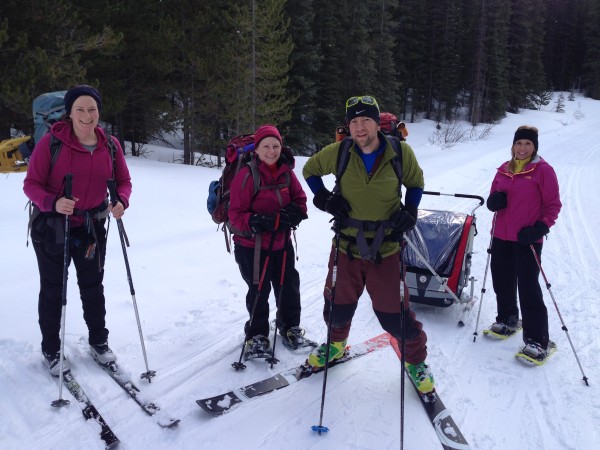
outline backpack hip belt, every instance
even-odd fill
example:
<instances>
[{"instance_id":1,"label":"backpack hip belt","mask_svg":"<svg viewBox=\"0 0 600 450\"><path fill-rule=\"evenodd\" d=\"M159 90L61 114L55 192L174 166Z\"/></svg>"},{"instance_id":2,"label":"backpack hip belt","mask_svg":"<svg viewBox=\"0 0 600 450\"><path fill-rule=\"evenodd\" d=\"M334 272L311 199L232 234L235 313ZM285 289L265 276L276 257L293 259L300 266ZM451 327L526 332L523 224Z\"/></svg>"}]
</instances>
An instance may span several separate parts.
<instances>
[{"instance_id":1,"label":"backpack hip belt","mask_svg":"<svg viewBox=\"0 0 600 450\"><path fill-rule=\"evenodd\" d=\"M344 218L338 224L343 228L350 227L358 229L356 236L352 238L346 235L342 235L348 242L355 241L362 259L374 261L378 261L380 258L379 250L382 244L386 239L385 230L391 228L392 224L390 220L380 221L364 221L352 218ZM365 237L365 231L375 231L375 235L371 238Z\"/></svg>"}]
</instances>

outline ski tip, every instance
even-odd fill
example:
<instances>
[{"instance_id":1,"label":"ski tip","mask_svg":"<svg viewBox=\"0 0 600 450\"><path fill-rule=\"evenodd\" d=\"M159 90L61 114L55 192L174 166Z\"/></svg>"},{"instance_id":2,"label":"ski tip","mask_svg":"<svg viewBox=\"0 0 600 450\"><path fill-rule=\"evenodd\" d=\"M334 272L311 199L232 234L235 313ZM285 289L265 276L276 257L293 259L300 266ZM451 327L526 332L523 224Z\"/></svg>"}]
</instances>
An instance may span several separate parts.
<instances>
[{"instance_id":1,"label":"ski tip","mask_svg":"<svg viewBox=\"0 0 600 450\"><path fill-rule=\"evenodd\" d=\"M320 434L324 432L328 432L330 430L326 427L321 425L314 425L310 428L314 431L319 433Z\"/></svg>"}]
</instances>

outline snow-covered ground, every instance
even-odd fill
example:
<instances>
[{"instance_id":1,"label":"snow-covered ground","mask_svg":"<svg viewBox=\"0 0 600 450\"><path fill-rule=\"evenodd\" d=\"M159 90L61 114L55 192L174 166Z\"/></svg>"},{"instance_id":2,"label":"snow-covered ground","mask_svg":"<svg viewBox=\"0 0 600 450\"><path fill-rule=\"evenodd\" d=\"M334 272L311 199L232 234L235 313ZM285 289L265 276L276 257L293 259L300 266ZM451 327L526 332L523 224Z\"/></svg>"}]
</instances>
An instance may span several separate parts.
<instances>
[{"instance_id":1,"label":"snow-covered ground","mask_svg":"<svg viewBox=\"0 0 600 450\"><path fill-rule=\"evenodd\" d=\"M303 362L307 352L292 352L278 346L279 365L273 370L264 363L250 362L246 371L235 373L230 364L238 359L243 337L245 287L232 256L226 252L223 236L205 210L208 182L219 175L216 169L169 164L158 160L173 161L173 151L154 148L147 158L127 158L135 187L124 222L131 244L128 253L150 368L158 372L152 383L137 381L141 391L182 422L175 430L161 429L92 362L85 344L86 335L73 268L69 279L65 349L77 379L127 449L395 449L400 447L400 363L391 349L382 350L329 371L323 422L331 431L318 436L310 427L319 423L322 374L248 403L220 418L208 417L193 400L242 386ZM600 209L598 179L600 167L600 102L577 96L562 113L553 112L554 102L542 110L510 115L494 128L487 140L459 144L445 151L428 143L436 125L428 121L409 125L409 139L425 172L426 190L486 196L497 165L508 159L514 130L526 123L540 128L540 154L557 170L564 207L544 246L542 265L590 386L586 385L547 288L544 293L549 311L551 337L560 348L544 367L530 369L512 357L521 344L519 337L500 342L485 339L480 331L495 318L495 298L488 275L478 328L476 322L485 270L492 214L483 207L476 211L479 235L475 238L473 264L477 304L465 318L461 305L442 308L413 305L428 334L428 361L436 378L438 391L473 449L592 450L600 448L600 333L600 312L598 271L600 255ZM55 409L49 404L58 397L58 385L42 364L37 316L38 275L33 249L25 247L27 220L22 183L25 174L0 175L0 449L102 449L96 424L84 420L75 400L68 407ZM146 371L117 229L114 222L111 227L105 277L110 343L124 367L136 379ZM322 343L327 333L322 318L322 291L331 236L329 217L309 204L310 219L302 223L297 234L303 308L302 324L308 336ZM405 449L435 449L441 447L413 390L406 389ZM365 293L355 316L349 342L358 342L382 332ZM470 212L475 202L451 197L424 197L421 208ZM297 158L296 172L300 177L305 158ZM466 327L456 326L460 317L465 319Z\"/></svg>"}]
</instances>

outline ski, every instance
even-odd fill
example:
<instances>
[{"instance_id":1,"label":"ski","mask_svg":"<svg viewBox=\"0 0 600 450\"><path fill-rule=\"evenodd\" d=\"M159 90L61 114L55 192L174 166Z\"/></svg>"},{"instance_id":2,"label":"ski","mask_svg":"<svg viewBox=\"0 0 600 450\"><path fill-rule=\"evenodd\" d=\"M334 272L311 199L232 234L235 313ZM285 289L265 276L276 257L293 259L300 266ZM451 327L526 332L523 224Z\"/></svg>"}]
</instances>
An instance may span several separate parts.
<instances>
[{"instance_id":1,"label":"ski","mask_svg":"<svg viewBox=\"0 0 600 450\"><path fill-rule=\"evenodd\" d=\"M178 424L181 420L171 418L160 409L155 403L139 397L138 395L140 391L138 387L124 374L122 372L116 362L112 362L107 364L103 364L94 358L94 361L138 404L146 414L154 418L157 424L164 428L171 428Z\"/></svg>"},{"instance_id":2,"label":"ski","mask_svg":"<svg viewBox=\"0 0 600 450\"><path fill-rule=\"evenodd\" d=\"M521 331L522 331L522 324L521 320L519 320L516 328L514 331L506 333L506 334L494 332L490 328L486 329L483 330L483 334L489 338L500 340L505 340Z\"/></svg>"},{"instance_id":3,"label":"ski","mask_svg":"<svg viewBox=\"0 0 600 450\"><path fill-rule=\"evenodd\" d=\"M105 443L105 448L110 449L116 447L120 442L103 418L89 399L80 385L74 377L70 369L63 372L63 382L64 384L72 395L81 405L83 416L88 420L93 420L99 424L101 428L100 437Z\"/></svg>"},{"instance_id":4,"label":"ski","mask_svg":"<svg viewBox=\"0 0 600 450\"><path fill-rule=\"evenodd\" d=\"M450 412L444 404L436 390L429 393L424 393L420 392L405 368L406 373L412 384L433 426L442 446L446 450L466 450L471 448L452 417ZM400 359L401 353L398 347L398 342L392 338L392 347Z\"/></svg>"},{"instance_id":5,"label":"ski","mask_svg":"<svg viewBox=\"0 0 600 450\"><path fill-rule=\"evenodd\" d=\"M539 366L543 365L555 352L557 348L556 344L552 341L550 341L547 348L548 352L547 356L541 360L534 358L520 351L515 354L515 357L520 361L528 365L532 365Z\"/></svg>"},{"instance_id":6,"label":"ski","mask_svg":"<svg viewBox=\"0 0 600 450\"><path fill-rule=\"evenodd\" d=\"M308 377L316 373L322 372L322 369L315 371L308 367L306 363L297 367L279 373L268 378L234 390L215 396L198 400L196 402L203 410L210 414L217 416L227 413L242 403L246 402L263 395L288 386ZM342 358L331 361L329 365L330 368L365 355L372 352L389 346L389 336L387 332L356 345L351 346L347 348L346 353Z\"/></svg>"}]
</instances>

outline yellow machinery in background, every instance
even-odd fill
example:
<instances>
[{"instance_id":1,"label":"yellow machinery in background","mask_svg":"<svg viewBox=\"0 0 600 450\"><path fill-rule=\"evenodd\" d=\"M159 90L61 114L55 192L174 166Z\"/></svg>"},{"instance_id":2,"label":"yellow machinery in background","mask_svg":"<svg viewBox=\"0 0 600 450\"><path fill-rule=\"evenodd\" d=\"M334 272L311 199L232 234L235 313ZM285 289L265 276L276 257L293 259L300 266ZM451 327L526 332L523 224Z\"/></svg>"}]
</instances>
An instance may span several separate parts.
<instances>
[{"instance_id":1,"label":"yellow machinery in background","mask_svg":"<svg viewBox=\"0 0 600 450\"><path fill-rule=\"evenodd\" d=\"M0 173L21 172L27 171L27 164L19 150L19 146L31 139L31 135L22 137L14 138L6 140L0 142Z\"/></svg>"}]
</instances>

